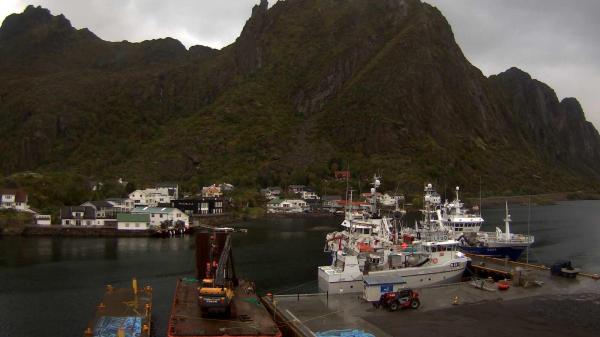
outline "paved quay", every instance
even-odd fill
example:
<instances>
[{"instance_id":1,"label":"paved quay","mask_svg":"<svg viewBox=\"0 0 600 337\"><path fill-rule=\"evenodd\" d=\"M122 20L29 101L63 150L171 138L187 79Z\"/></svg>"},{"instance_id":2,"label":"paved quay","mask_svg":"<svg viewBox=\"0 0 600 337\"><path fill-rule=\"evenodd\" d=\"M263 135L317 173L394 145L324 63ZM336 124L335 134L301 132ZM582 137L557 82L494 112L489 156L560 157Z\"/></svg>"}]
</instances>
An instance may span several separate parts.
<instances>
[{"instance_id":1,"label":"paved quay","mask_svg":"<svg viewBox=\"0 0 600 337\"><path fill-rule=\"evenodd\" d=\"M318 332L341 329L359 329L377 336L430 336L434 333L446 336L472 336L479 329L489 336L523 335L527 333L528 337L567 334L574 336L595 336L600 326L600 280L580 275L575 280L550 275L550 271L543 268L529 268L519 265L523 270L520 279L511 281L511 288L501 292L493 282L482 289L475 287L471 281L449 285L420 289L421 307L417 310L402 310L398 312L389 312L383 308L378 309L362 299L362 294L313 294L275 295L272 300L268 298L263 299L271 311L275 308L279 326L289 326L292 331L291 335L304 336L314 336ZM502 269L496 261L485 261L483 265L496 269ZM504 267L514 272L515 266L506 263ZM480 260L474 259L474 263L482 264ZM526 286L517 286L517 282Z\"/></svg>"}]
</instances>

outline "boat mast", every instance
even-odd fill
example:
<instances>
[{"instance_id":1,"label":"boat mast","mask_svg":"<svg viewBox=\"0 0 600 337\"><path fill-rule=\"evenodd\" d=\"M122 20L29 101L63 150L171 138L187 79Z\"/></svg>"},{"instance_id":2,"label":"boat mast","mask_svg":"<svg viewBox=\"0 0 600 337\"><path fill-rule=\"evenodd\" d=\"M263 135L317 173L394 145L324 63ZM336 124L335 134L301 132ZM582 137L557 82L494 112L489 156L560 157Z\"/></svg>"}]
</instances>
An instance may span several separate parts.
<instances>
[{"instance_id":1,"label":"boat mast","mask_svg":"<svg viewBox=\"0 0 600 337\"><path fill-rule=\"evenodd\" d=\"M479 195L479 215L481 218L482 214L482 178L480 174L480 181L479 188L480 186Z\"/></svg>"},{"instance_id":2,"label":"boat mast","mask_svg":"<svg viewBox=\"0 0 600 337\"><path fill-rule=\"evenodd\" d=\"M511 220L508 211L507 201L505 201L505 237L507 241L510 241L510 222Z\"/></svg>"},{"instance_id":3,"label":"boat mast","mask_svg":"<svg viewBox=\"0 0 600 337\"><path fill-rule=\"evenodd\" d=\"M529 263L529 258L530 240L530 227L531 207L531 197L529 194L528 199L528 212L527 231L527 247L526 258L526 262Z\"/></svg>"}]
</instances>

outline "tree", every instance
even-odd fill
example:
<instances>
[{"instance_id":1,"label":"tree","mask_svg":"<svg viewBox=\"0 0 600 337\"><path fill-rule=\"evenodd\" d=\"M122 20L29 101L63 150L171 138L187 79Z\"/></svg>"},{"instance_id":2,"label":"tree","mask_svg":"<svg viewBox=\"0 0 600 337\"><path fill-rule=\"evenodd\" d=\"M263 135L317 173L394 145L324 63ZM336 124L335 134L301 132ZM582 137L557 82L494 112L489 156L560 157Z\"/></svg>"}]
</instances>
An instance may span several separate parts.
<instances>
[{"instance_id":1,"label":"tree","mask_svg":"<svg viewBox=\"0 0 600 337\"><path fill-rule=\"evenodd\" d=\"M128 195L137 189L134 183L132 182L127 182L126 187L125 185L125 190Z\"/></svg>"}]
</instances>

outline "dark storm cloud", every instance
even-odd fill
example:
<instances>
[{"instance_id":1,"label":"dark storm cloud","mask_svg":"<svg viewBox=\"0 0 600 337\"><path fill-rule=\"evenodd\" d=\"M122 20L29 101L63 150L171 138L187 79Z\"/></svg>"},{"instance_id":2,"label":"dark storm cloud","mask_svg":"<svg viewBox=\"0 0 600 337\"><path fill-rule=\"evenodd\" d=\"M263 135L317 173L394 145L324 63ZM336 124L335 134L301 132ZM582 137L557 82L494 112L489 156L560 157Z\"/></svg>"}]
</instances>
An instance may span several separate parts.
<instances>
[{"instance_id":1,"label":"dark storm cloud","mask_svg":"<svg viewBox=\"0 0 600 337\"><path fill-rule=\"evenodd\" d=\"M515 65L554 88L559 98L573 96L580 100L588 118L600 127L600 95L595 91L600 82L600 46L598 35L600 31L600 0L427 0L439 8L452 26L457 40L469 60L487 75L498 73ZM0 18L13 12L20 12L30 3L48 8L55 14L64 14L76 28L87 27L103 39L113 41L127 40L136 41L170 36L178 39L187 46L198 44L219 48L234 42L251 13L251 9L259 0L176 0L171 1L157 0L0 0Z\"/></svg>"}]
</instances>

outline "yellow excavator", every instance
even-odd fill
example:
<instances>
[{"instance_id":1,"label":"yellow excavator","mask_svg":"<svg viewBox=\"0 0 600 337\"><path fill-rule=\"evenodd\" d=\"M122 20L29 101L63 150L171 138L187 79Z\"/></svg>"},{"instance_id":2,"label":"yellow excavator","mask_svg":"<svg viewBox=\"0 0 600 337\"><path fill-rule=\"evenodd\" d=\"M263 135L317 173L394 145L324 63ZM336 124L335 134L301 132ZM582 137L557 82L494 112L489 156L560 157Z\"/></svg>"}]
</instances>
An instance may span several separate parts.
<instances>
[{"instance_id":1,"label":"yellow excavator","mask_svg":"<svg viewBox=\"0 0 600 337\"><path fill-rule=\"evenodd\" d=\"M206 264L206 277L202 281L201 287L198 288L198 298L202 313L205 315L213 313L222 314L229 317L231 314L232 301L234 297L233 287L237 286L237 281L233 265L233 258L231 250L231 237L227 235L223 245L219 245L219 241L223 243L222 236L219 238L219 232L211 244L210 256L209 260ZM218 263L212 257L220 251L220 255Z\"/></svg>"}]
</instances>

